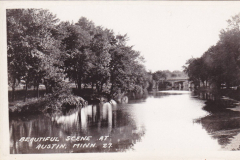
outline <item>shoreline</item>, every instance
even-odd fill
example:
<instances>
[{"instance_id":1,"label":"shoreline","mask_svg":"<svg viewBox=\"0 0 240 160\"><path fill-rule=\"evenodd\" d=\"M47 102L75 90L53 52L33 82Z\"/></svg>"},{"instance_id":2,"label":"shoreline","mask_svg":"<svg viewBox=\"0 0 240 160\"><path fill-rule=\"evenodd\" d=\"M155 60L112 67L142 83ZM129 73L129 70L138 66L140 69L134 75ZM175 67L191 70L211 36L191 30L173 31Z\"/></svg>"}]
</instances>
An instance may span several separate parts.
<instances>
[{"instance_id":1,"label":"shoreline","mask_svg":"<svg viewBox=\"0 0 240 160\"><path fill-rule=\"evenodd\" d=\"M23 113L39 114L48 112L48 108L46 108L46 104L47 102L46 97L42 94L40 95L42 96L38 98L36 97L28 98L26 102L19 100L17 100L13 102L8 102L9 112L9 114L25 114ZM209 88L200 88L191 92L199 93L203 92L215 94L221 97L221 99L231 100L236 101L235 105L238 105L234 108L228 108L226 109L231 109L233 111L240 111L240 91L238 90L234 90L226 89L216 90ZM76 92L74 94L74 88L73 91L73 95L80 98L81 99L88 102L88 104L93 104L100 103L100 98L98 97L104 97L103 95L94 93L90 93L90 91L86 92L83 96L79 96ZM131 96L128 94L124 95L130 98ZM166 91L170 91L168 90L159 90L163 92ZM108 102L106 98L102 101L107 102ZM150 94L154 91L149 91ZM42 93L46 92L42 90ZM10 95L10 92L7 93Z\"/></svg>"},{"instance_id":2,"label":"shoreline","mask_svg":"<svg viewBox=\"0 0 240 160\"><path fill-rule=\"evenodd\" d=\"M44 114L52 112L61 112L65 110L63 109L80 108L86 106L84 105L98 104L102 102L104 103L108 102L110 103L114 103L114 104L118 102L119 96L117 101L115 98L110 98L106 95L104 93L100 94L94 93L95 92L88 90L90 89L82 90L82 93L78 93L75 88L72 88L72 94L66 97L70 97L70 101L66 101L61 104L61 107L54 109L53 108L48 106L49 105L49 101L51 101L51 97L47 96L43 94L38 98L33 96L35 91L31 91L29 92L33 95L28 96L32 98L27 98L27 101L20 100L21 95L17 98L19 99L12 102L8 102L9 113L10 115L27 114ZM120 101L121 100L126 96L128 101L128 97L132 97L129 94L125 94L120 97ZM19 90L20 94L24 90ZM45 90L42 90L42 93L45 93ZM11 91L9 91L8 94L11 95ZM74 99L74 102L71 102L71 99ZM79 105L77 105L73 103L77 103Z\"/></svg>"}]
</instances>

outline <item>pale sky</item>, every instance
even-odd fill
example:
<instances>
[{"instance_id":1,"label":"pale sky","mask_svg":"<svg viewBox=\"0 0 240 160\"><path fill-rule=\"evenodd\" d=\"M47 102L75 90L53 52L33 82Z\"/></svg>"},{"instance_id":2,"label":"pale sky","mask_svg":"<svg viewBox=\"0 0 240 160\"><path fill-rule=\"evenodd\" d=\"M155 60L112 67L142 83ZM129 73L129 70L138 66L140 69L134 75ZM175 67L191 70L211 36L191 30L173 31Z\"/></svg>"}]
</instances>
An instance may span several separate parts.
<instances>
[{"instance_id":1,"label":"pale sky","mask_svg":"<svg viewBox=\"0 0 240 160\"><path fill-rule=\"evenodd\" d=\"M48 9L53 13L62 21L70 21L77 22L79 18L83 16L93 21L95 25L99 25L113 30L116 34L128 34L129 40L128 45L134 45L134 49L140 51L142 56L144 56L146 69L151 71L162 70L181 70L187 59L194 57L200 57L211 45L215 45L219 38L219 33L221 29L226 28L227 24L226 20L240 12L240 2L152 2L73 2L61 3L56 1L52 3L41 3L33 5L34 7Z\"/></svg>"}]
</instances>

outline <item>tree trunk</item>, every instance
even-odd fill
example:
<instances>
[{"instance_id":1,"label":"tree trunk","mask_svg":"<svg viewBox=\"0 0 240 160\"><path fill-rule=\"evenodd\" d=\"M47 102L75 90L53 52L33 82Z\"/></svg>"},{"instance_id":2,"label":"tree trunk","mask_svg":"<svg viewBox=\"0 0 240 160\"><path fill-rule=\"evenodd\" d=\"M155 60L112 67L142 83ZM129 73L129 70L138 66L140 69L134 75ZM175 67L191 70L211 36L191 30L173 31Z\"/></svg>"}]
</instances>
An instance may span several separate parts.
<instances>
[{"instance_id":1,"label":"tree trunk","mask_svg":"<svg viewBox=\"0 0 240 160\"><path fill-rule=\"evenodd\" d=\"M226 88L229 89L230 89L230 84L227 80L226 84Z\"/></svg>"},{"instance_id":2,"label":"tree trunk","mask_svg":"<svg viewBox=\"0 0 240 160\"><path fill-rule=\"evenodd\" d=\"M78 91L81 91L81 87L82 81L81 83L81 78L80 78L77 83L79 84L77 84L78 86Z\"/></svg>"},{"instance_id":3,"label":"tree trunk","mask_svg":"<svg viewBox=\"0 0 240 160\"><path fill-rule=\"evenodd\" d=\"M15 86L16 80L15 78L12 86L12 102L14 102L15 98Z\"/></svg>"},{"instance_id":4,"label":"tree trunk","mask_svg":"<svg viewBox=\"0 0 240 160\"><path fill-rule=\"evenodd\" d=\"M101 93L103 89L103 84L105 83L101 82L100 90L100 94Z\"/></svg>"},{"instance_id":5,"label":"tree trunk","mask_svg":"<svg viewBox=\"0 0 240 160\"><path fill-rule=\"evenodd\" d=\"M158 92L159 85L159 81L156 81L156 89Z\"/></svg>"},{"instance_id":6,"label":"tree trunk","mask_svg":"<svg viewBox=\"0 0 240 160\"><path fill-rule=\"evenodd\" d=\"M94 93L94 82L93 81L91 86L92 88L92 93Z\"/></svg>"},{"instance_id":7,"label":"tree trunk","mask_svg":"<svg viewBox=\"0 0 240 160\"><path fill-rule=\"evenodd\" d=\"M113 91L114 85L112 81L111 89L110 90L110 94L113 95Z\"/></svg>"},{"instance_id":8,"label":"tree trunk","mask_svg":"<svg viewBox=\"0 0 240 160\"><path fill-rule=\"evenodd\" d=\"M202 80L203 88L205 88L205 82L206 81Z\"/></svg>"},{"instance_id":9,"label":"tree trunk","mask_svg":"<svg viewBox=\"0 0 240 160\"><path fill-rule=\"evenodd\" d=\"M46 89L46 94L50 93L50 88L48 80L44 80L44 84Z\"/></svg>"},{"instance_id":10,"label":"tree trunk","mask_svg":"<svg viewBox=\"0 0 240 160\"><path fill-rule=\"evenodd\" d=\"M96 84L96 88L98 93L99 93L99 86L97 82Z\"/></svg>"},{"instance_id":11,"label":"tree trunk","mask_svg":"<svg viewBox=\"0 0 240 160\"><path fill-rule=\"evenodd\" d=\"M28 84L26 80L25 90L25 94L24 101L25 103L27 99L27 84Z\"/></svg>"},{"instance_id":12,"label":"tree trunk","mask_svg":"<svg viewBox=\"0 0 240 160\"><path fill-rule=\"evenodd\" d=\"M39 98L39 83L37 86L37 98Z\"/></svg>"}]
</instances>

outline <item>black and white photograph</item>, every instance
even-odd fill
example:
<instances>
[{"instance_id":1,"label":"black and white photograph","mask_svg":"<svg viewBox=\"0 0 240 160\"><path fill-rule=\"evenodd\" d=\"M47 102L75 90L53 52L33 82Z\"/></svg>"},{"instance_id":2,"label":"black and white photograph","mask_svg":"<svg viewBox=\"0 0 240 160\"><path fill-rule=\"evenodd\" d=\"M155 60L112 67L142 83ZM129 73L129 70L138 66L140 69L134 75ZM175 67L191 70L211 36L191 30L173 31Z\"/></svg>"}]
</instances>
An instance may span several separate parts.
<instances>
[{"instance_id":1,"label":"black and white photograph","mask_svg":"<svg viewBox=\"0 0 240 160\"><path fill-rule=\"evenodd\" d=\"M0 159L6 160L11 159L111 159L210 160L219 160L238 159L240 150L240 2L198 1L199 2L181 1L55 1L50 2L42 1L1 1L1 81L1 149Z\"/></svg>"}]
</instances>

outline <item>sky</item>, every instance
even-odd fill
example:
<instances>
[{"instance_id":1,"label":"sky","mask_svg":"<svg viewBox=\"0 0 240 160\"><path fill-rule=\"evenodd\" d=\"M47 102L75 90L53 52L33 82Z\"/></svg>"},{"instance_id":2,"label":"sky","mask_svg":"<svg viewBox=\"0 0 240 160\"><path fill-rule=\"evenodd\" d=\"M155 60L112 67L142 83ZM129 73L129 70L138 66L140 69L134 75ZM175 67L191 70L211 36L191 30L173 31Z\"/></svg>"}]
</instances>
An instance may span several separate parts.
<instances>
[{"instance_id":1,"label":"sky","mask_svg":"<svg viewBox=\"0 0 240 160\"><path fill-rule=\"evenodd\" d=\"M36 8L42 7L40 8L48 9L62 21L77 22L80 17L85 17L95 23L96 25L111 29L117 34L127 34L129 38L128 45L134 46L135 50L140 51L141 55L145 58L145 63L146 69L153 72L159 70L182 70L182 67L189 58L194 57L200 57L210 46L215 45L219 38L219 34L221 30L227 27L227 22L225 21L240 12L240 2L158 2L151 2L81 2L63 3L57 2L46 4L35 4Z\"/></svg>"}]
</instances>

